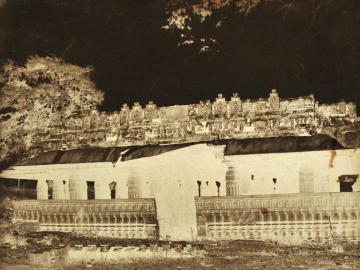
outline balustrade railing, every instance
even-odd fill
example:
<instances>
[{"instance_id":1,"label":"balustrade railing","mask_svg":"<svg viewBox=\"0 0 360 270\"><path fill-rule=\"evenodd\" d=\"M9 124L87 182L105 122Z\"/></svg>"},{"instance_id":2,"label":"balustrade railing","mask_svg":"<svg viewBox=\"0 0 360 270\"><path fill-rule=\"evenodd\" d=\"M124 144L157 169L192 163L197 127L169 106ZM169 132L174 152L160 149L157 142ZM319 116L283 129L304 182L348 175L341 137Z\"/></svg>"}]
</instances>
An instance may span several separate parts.
<instances>
[{"instance_id":1,"label":"balustrade railing","mask_svg":"<svg viewBox=\"0 0 360 270\"><path fill-rule=\"evenodd\" d=\"M360 242L360 192L352 193L318 193L296 194L259 195L215 197L197 197L195 200L197 212L198 235L203 238L210 239L245 239L274 240L286 242L296 242L311 239L324 239L328 240L335 237L340 237L352 241Z\"/></svg>"},{"instance_id":2,"label":"balustrade railing","mask_svg":"<svg viewBox=\"0 0 360 270\"><path fill-rule=\"evenodd\" d=\"M234 209L259 209L263 208L270 209L295 209L318 208L327 209L348 208L359 208L360 204L360 192L348 193L313 193L291 194L258 195L229 196L223 197L198 197L195 199L197 211L223 209L229 210Z\"/></svg>"},{"instance_id":3,"label":"balustrade railing","mask_svg":"<svg viewBox=\"0 0 360 270\"><path fill-rule=\"evenodd\" d=\"M103 236L123 238L152 238L156 236L157 227L156 216L156 208L154 199L125 199L123 200L95 200L91 201L77 200L25 200L13 202L13 222L21 222L34 223L39 231L54 231L71 232L93 236Z\"/></svg>"},{"instance_id":4,"label":"balustrade railing","mask_svg":"<svg viewBox=\"0 0 360 270\"><path fill-rule=\"evenodd\" d=\"M86 212L101 211L112 212L110 211L121 212L155 212L155 199L125 199L121 200L117 199L115 200L29 200L13 201L13 207L15 211L23 211L27 210L32 211L46 211L66 213L77 213L81 209Z\"/></svg>"}]
</instances>

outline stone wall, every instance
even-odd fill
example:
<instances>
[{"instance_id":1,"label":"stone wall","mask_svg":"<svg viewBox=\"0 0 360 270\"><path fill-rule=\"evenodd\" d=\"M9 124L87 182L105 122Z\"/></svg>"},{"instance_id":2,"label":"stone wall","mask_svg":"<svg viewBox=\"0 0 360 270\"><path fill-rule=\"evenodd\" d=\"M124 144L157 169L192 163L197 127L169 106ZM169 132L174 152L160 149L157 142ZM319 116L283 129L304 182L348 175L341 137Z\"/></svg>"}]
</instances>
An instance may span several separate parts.
<instances>
[{"instance_id":1,"label":"stone wall","mask_svg":"<svg viewBox=\"0 0 360 270\"><path fill-rule=\"evenodd\" d=\"M191 240L195 238L196 232L196 212L193 196L219 196L270 195L296 193L339 192L351 188L354 193L360 191L360 152L355 149L347 149L278 153L248 154L236 154L228 149L224 149L226 145L217 145L201 143L192 145L144 158L138 158L127 160L100 162L77 163L78 159L71 160L76 163L39 165L15 166L1 173L1 177L17 179L33 179L38 181L38 199L45 200L49 198L48 189L49 181L52 181L52 200L88 200L89 190L88 182L93 182L93 199L98 200L110 199L114 194L114 200L145 198L155 198L157 205L157 212L160 228L161 238L170 235L172 239ZM260 141L269 139L251 140L250 145L257 144L261 148ZM94 152L98 154L109 155L110 151ZM87 156L96 155L90 151L83 151ZM110 189L115 188L115 195Z\"/></svg>"},{"instance_id":2,"label":"stone wall","mask_svg":"<svg viewBox=\"0 0 360 270\"><path fill-rule=\"evenodd\" d=\"M226 177L227 195L247 195L270 194L309 192L340 192L341 183L339 178L343 175L354 175L356 179L352 186L353 191L360 191L360 179L358 179L360 172L360 151L352 149L341 149L343 150L315 151L284 153L255 154L225 156L224 160L228 167Z\"/></svg>"}]
</instances>

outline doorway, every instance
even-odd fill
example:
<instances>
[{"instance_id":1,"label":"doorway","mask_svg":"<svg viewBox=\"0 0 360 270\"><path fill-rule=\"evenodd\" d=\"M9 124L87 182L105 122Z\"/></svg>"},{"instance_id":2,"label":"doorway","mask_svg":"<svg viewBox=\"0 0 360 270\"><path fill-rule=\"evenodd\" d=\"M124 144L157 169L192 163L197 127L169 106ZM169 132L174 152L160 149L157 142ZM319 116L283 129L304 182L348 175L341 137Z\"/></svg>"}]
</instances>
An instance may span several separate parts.
<instances>
[{"instance_id":1,"label":"doorway","mask_svg":"<svg viewBox=\"0 0 360 270\"><path fill-rule=\"evenodd\" d=\"M360 175L342 175L340 176L339 176L338 180L340 183L340 192L353 192L353 186L359 176Z\"/></svg>"},{"instance_id":2,"label":"doorway","mask_svg":"<svg viewBox=\"0 0 360 270\"><path fill-rule=\"evenodd\" d=\"M111 199L116 199L116 182L112 182L109 184L110 192Z\"/></svg>"},{"instance_id":3,"label":"doorway","mask_svg":"<svg viewBox=\"0 0 360 270\"><path fill-rule=\"evenodd\" d=\"M94 200L95 198L95 182L93 181L87 181L87 199L90 200Z\"/></svg>"}]
</instances>

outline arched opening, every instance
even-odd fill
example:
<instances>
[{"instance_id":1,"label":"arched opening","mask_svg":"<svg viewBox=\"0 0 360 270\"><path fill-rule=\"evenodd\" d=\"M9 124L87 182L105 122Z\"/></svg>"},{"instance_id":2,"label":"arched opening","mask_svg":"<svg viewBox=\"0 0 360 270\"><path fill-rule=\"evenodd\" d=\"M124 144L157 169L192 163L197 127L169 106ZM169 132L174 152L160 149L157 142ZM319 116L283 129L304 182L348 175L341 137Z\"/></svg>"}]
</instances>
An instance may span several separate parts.
<instances>
[{"instance_id":1,"label":"arched opening","mask_svg":"<svg viewBox=\"0 0 360 270\"><path fill-rule=\"evenodd\" d=\"M141 216L139 217L138 218L138 223L145 223L143 217Z\"/></svg>"},{"instance_id":2,"label":"arched opening","mask_svg":"<svg viewBox=\"0 0 360 270\"><path fill-rule=\"evenodd\" d=\"M314 192L314 173L312 169L311 168L303 167L305 168L300 168L299 177L299 185L300 193L310 193Z\"/></svg>"},{"instance_id":3,"label":"arched opening","mask_svg":"<svg viewBox=\"0 0 360 270\"><path fill-rule=\"evenodd\" d=\"M88 200L92 200L95 199L95 182L93 181L87 181L87 198Z\"/></svg>"},{"instance_id":4,"label":"arched opening","mask_svg":"<svg viewBox=\"0 0 360 270\"><path fill-rule=\"evenodd\" d=\"M133 199L140 198L140 192L137 180L138 179L134 177L130 177L128 180L128 197L129 199Z\"/></svg>"}]
</instances>

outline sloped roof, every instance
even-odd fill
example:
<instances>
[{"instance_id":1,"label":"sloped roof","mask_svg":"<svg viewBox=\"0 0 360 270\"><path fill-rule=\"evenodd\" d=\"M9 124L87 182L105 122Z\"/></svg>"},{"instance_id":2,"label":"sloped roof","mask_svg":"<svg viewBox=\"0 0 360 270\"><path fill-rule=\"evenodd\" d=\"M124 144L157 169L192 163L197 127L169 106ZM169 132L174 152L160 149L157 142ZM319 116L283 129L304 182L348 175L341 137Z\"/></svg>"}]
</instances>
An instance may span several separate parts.
<instances>
[{"instance_id":1,"label":"sloped roof","mask_svg":"<svg viewBox=\"0 0 360 270\"><path fill-rule=\"evenodd\" d=\"M311 151L330 150L342 149L346 148L336 140L327 135L316 135L312 136L297 136L279 137L257 138L237 140L228 140L226 144L225 155L255 154L266 153L274 153L297 152Z\"/></svg>"},{"instance_id":2,"label":"sloped roof","mask_svg":"<svg viewBox=\"0 0 360 270\"><path fill-rule=\"evenodd\" d=\"M299 136L279 137L259 138L237 139L221 140L209 142L198 142L167 145L149 145L139 146L117 147L108 147L104 148L96 147L81 149L68 150L64 151L60 150L45 152L33 158L17 163L18 166L33 165L60 164L79 163L104 162L117 162L120 157L122 161L154 156L171 151L190 146L195 144L206 143L210 145L226 145L224 155L238 155L251 154L274 153L297 152L312 151L329 150L346 149L338 141L326 135L315 135L313 136Z\"/></svg>"},{"instance_id":3,"label":"sloped roof","mask_svg":"<svg viewBox=\"0 0 360 270\"><path fill-rule=\"evenodd\" d=\"M154 156L171 151L190 146L195 144L199 144L201 142L196 142L192 143L175 144L163 145L148 145L133 147L131 148L123 155L121 160L124 161L141 158Z\"/></svg>"},{"instance_id":4,"label":"sloped roof","mask_svg":"<svg viewBox=\"0 0 360 270\"><path fill-rule=\"evenodd\" d=\"M27 160L21 161L15 165L37 165L56 164L79 163L102 162L116 162L119 158L122 152L129 148L125 147L111 147L105 148L95 147L93 148L75 149L63 151L61 150L56 150L42 153L35 157Z\"/></svg>"}]
</instances>

